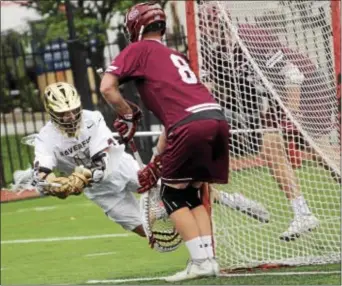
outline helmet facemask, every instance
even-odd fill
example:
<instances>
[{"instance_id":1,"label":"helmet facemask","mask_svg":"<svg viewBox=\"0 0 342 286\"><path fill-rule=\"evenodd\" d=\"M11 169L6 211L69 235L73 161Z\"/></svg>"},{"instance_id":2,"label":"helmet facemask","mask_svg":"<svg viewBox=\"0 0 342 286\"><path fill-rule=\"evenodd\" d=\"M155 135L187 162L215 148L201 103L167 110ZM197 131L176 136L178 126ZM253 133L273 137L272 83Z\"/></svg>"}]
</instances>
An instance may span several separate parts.
<instances>
[{"instance_id":1,"label":"helmet facemask","mask_svg":"<svg viewBox=\"0 0 342 286\"><path fill-rule=\"evenodd\" d=\"M55 112L51 110L49 113L50 114L51 120L60 131L65 134L69 137L76 137L78 136L81 125L82 113L82 108L80 105L80 107L64 112Z\"/></svg>"}]
</instances>

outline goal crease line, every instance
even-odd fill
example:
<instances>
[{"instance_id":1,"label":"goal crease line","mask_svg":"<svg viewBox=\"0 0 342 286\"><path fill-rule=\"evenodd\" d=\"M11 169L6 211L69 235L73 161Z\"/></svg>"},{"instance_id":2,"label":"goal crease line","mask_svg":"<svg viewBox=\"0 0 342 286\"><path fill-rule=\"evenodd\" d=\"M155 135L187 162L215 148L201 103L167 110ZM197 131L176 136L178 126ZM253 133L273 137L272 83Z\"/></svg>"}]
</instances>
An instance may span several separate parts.
<instances>
[{"instance_id":1,"label":"goal crease line","mask_svg":"<svg viewBox=\"0 0 342 286\"><path fill-rule=\"evenodd\" d=\"M266 272L260 273L244 273L220 274L219 277L237 277L258 276L280 276L285 275L283 276L290 275L318 275L337 274L341 274L341 271L310 271L306 272L282 272L264 273ZM132 278L122 279L100 280L89 280L86 282L87 284L118 283L130 282L147 281L159 280L163 280L167 277L142 277L140 278Z\"/></svg>"},{"instance_id":2,"label":"goal crease line","mask_svg":"<svg viewBox=\"0 0 342 286\"><path fill-rule=\"evenodd\" d=\"M268 272L258 273L238 273L224 274L220 274L220 277L236 277L255 276L280 276L285 275L283 276L292 275L307 275L334 274L341 274L341 271L336 271L311 271L299 272L295 271L289 272L272 272L266 273Z\"/></svg>"}]
</instances>

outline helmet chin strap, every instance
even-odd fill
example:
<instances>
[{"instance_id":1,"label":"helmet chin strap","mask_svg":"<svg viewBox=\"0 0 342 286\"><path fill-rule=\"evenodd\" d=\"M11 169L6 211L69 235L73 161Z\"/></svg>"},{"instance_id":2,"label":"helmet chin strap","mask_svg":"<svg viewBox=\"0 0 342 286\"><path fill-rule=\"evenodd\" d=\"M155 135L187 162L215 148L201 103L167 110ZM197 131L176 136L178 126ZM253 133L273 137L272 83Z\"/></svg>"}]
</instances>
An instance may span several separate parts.
<instances>
[{"instance_id":1,"label":"helmet chin strap","mask_svg":"<svg viewBox=\"0 0 342 286\"><path fill-rule=\"evenodd\" d=\"M144 25L142 25L139 32L138 41L140 41L142 37L144 29L145 28Z\"/></svg>"}]
</instances>

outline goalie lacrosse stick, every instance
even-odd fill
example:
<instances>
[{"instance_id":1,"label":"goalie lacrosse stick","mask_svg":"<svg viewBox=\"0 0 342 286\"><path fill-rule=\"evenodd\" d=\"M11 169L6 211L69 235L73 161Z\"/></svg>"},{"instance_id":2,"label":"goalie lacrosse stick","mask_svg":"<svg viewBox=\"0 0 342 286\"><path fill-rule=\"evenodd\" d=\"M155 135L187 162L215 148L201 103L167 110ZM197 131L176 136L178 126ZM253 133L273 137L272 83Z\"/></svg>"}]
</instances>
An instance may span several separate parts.
<instances>
[{"instance_id":1,"label":"goalie lacrosse stick","mask_svg":"<svg viewBox=\"0 0 342 286\"><path fill-rule=\"evenodd\" d=\"M142 217L142 224L146 235L152 248L160 252L167 252L172 251L178 248L182 241L182 240L179 234L175 229L172 222L168 217L160 197L160 192L159 188L155 187L148 192L146 192L140 196L140 209ZM143 162L133 139L131 139L128 143L134 157L138 163L140 169L144 168ZM102 80L103 73L104 73L102 68L95 70ZM107 100L103 94L101 94L104 99L115 113L115 110L111 103Z\"/></svg>"}]
</instances>

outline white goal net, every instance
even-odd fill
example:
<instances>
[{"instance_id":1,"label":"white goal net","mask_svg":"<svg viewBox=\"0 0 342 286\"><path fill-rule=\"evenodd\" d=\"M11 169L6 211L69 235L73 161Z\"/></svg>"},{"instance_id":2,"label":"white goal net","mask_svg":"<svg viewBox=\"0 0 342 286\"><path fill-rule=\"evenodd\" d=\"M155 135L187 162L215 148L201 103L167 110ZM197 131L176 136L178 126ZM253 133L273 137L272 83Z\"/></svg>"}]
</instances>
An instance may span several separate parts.
<instances>
[{"instance_id":1,"label":"white goal net","mask_svg":"<svg viewBox=\"0 0 342 286\"><path fill-rule=\"evenodd\" d=\"M340 261L341 207L340 163L341 159L333 41L331 8L330 1L197 1L195 8L195 26L199 69L202 81L206 83L224 109L232 128L231 135L230 180L228 185L216 187L228 193L237 193L244 195L229 203L238 208L257 212L253 205L244 206L244 197L264 205L269 215L269 223L262 223L222 204L213 204L213 214L216 254L223 269L232 269L271 264L295 265L321 263L331 263Z\"/></svg>"}]
</instances>

